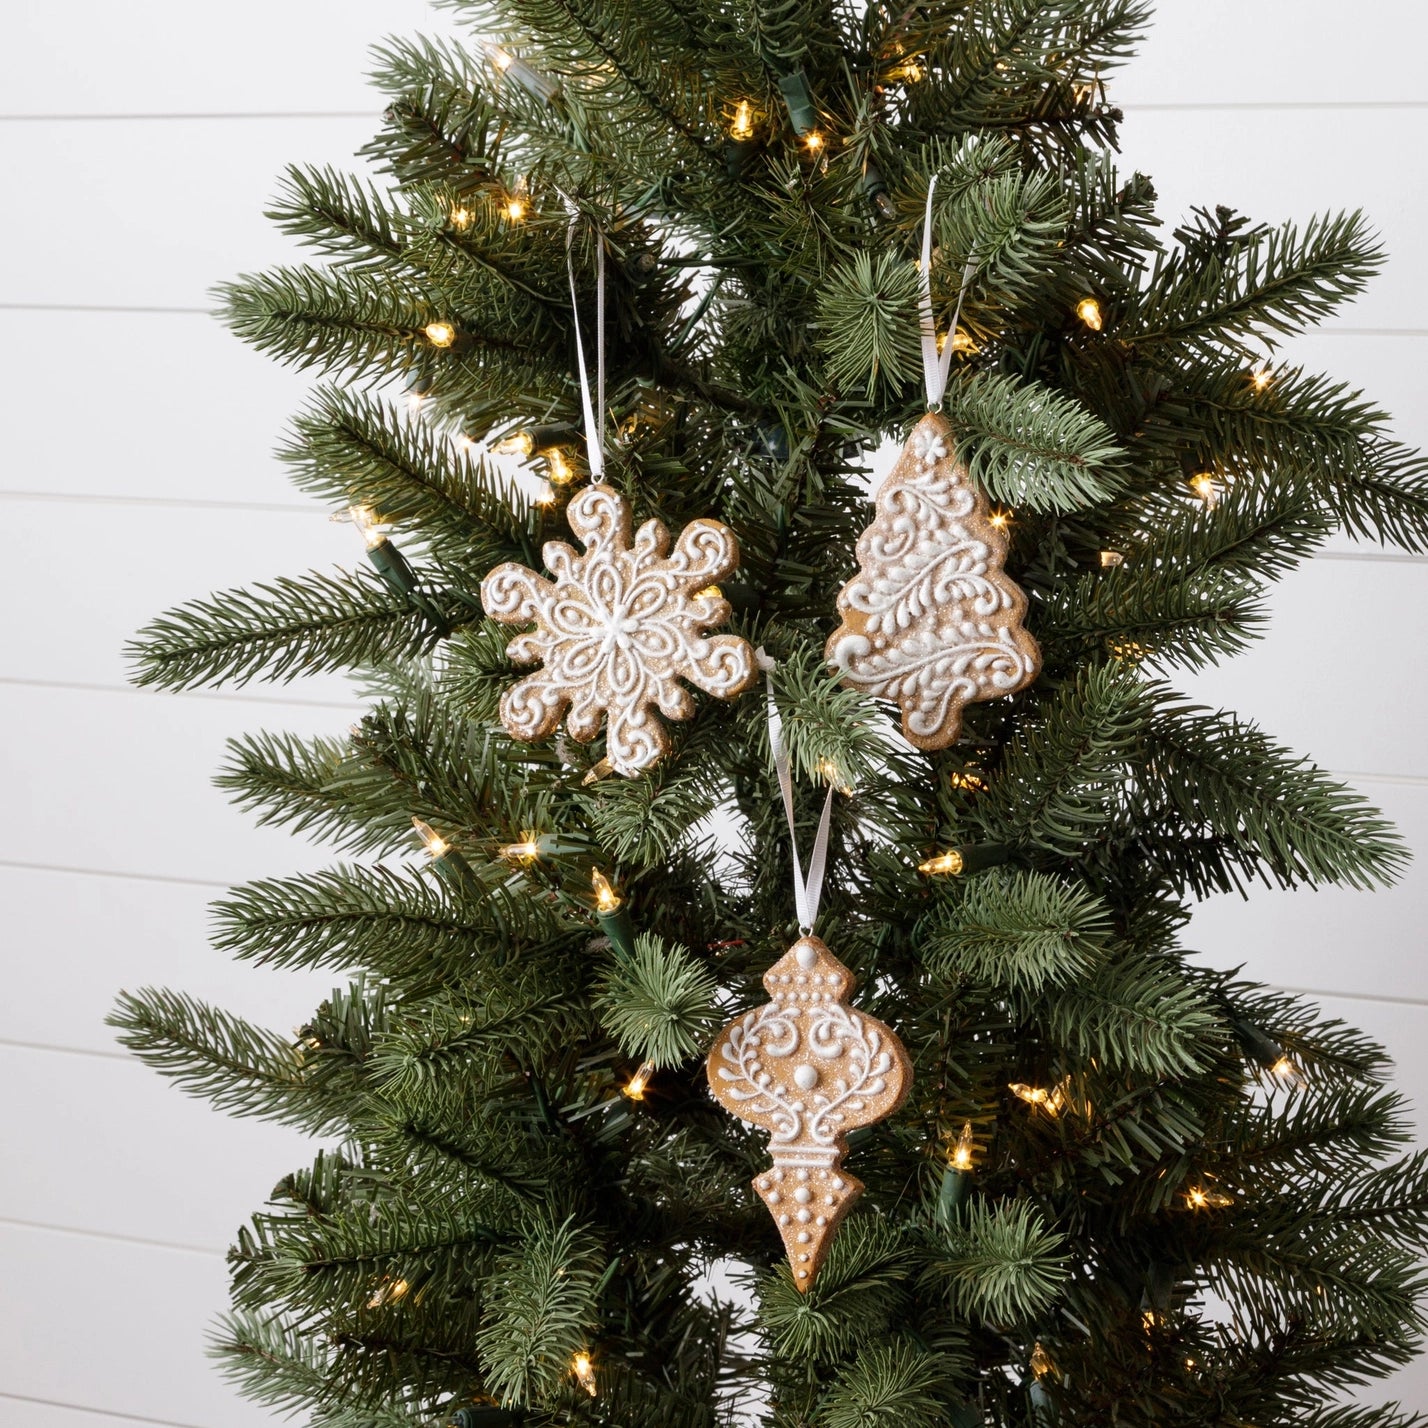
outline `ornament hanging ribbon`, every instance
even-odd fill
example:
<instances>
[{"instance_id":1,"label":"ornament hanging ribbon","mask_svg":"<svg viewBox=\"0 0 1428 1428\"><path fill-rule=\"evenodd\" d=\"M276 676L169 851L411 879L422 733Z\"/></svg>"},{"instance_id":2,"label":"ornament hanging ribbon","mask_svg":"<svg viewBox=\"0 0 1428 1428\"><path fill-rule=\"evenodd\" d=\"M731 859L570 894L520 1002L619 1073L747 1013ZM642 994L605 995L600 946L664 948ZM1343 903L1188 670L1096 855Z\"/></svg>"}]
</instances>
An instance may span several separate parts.
<instances>
[{"instance_id":1,"label":"ornament hanging ribbon","mask_svg":"<svg viewBox=\"0 0 1428 1428\"><path fill-rule=\"evenodd\" d=\"M759 667L765 671L767 700L769 742L788 826L793 867L795 908L800 932L806 935L811 933L817 917L826 870L834 787L829 784L809 860L807 877L803 872L798 846L791 763L783 741L782 723L774 695L773 674L777 662L761 648L755 652Z\"/></svg>"},{"instance_id":2,"label":"ornament hanging ribbon","mask_svg":"<svg viewBox=\"0 0 1428 1428\"><path fill-rule=\"evenodd\" d=\"M596 389L593 401L580 322L579 302L573 256L573 245L579 214L572 200L563 195L570 216L566 238L566 254L574 324L588 466L592 481L600 481L604 470L603 438L604 434L606 381L606 274L603 235L595 228L597 287L596 343Z\"/></svg>"},{"instance_id":3,"label":"ornament hanging ribbon","mask_svg":"<svg viewBox=\"0 0 1428 1428\"><path fill-rule=\"evenodd\" d=\"M945 343L939 353L931 289L931 268L933 217L933 201L937 179L935 174L929 177L920 263L920 337L928 411L939 409L948 384L958 325L966 293L977 266L976 254L970 255L965 265L952 321Z\"/></svg>"}]
</instances>

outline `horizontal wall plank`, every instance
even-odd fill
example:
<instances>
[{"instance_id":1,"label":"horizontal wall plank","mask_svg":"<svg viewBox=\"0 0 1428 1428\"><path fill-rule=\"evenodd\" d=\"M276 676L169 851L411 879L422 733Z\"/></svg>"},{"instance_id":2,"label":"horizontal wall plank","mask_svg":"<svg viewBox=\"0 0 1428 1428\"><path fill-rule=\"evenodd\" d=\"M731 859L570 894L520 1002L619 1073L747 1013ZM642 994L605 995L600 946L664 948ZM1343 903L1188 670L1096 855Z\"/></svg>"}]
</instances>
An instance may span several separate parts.
<instances>
[{"instance_id":1,"label":"horizontal wall plank","mask_svg":"<svg viewBox=\"0 0 1428 1428\"><path fill-rule=\"evenodd\" d=\"M281 1176L312 1161L315 1145L299 1132L264 1121L231 1117L182 1092L140 1061L0 1045L0 1069L9 1092L0 1103L0 1134L9 1150L0 1166L0 1220L135 1239L222 1254L233 1241L238 1228L264 1201Z\"/></svg>"},{"instance_id":2,"label":"horizontal wall plank","mask_svg":"<svg viewBox=\"0 0 1428 1428\"><path fill-rule=\"evenodd\" d=\"M1421 960L1424 925L1428 927L1428 786L1359 780L1356 788L1392 820L1417 859L1398 885L1373 892L1339 888L1287 891L1256 886L1245 900L1236 894L1216 896L1199 905L1183 941L1221 969L1242 966L1250 979L1315 992L1344 992L1360 996L1428 1002Z\"/></svg>"},{"instance_id":3,"label":"horizontal wall plank","mask_svg":"<svg viewBox=\"0 0 1428 1428\"><path fill-rule=\"evenodd\" d=\"M1395 43L1390 37L1412 37L1420 32L1422 11L1416 0L1365 0L1353 10L1351 24L1338 0L1260 0L1249 6L1238 0L1158 0L1138 55L1110 78L1110 99L1124 106L1294 103L1331 105L1357 102L1422 101L1420 58L1415 43ZM1246 132L1254 142L1259 132L1248 119Z\"/></svg>"},{"instance_id":4,"label":"horizontal wall plank","mask_svg":"<svg viewBox=\"0 0 1428 1428\"><path fill-rule=\"evenodd\" d=\"M1260 723L1269 734L1325 767L1347 773L1382 774L1428 778L1428 749L1421 736L1424 701L1428 696L1428 669L1421 652L1428 644L1428 604L1424 600L1425 568L1422 564L1355 560L1310 560L1272 587L1267 603L1270 619L1267 634L1242 655L1202 672L1169 671L1169 683L1195 700L1237 712Z\"/></svg>"},{"instance_id":5,"label":"horizontal wall plank","mask_svg":"<svg viewBox=\"0 0 1428 1428\"><path fill-rule=\"evenodd\" d=\"M36 1399L195 1428L256 1428L274 1423L271 1414L238 1398L215 1371L205 1352L210 1323L227 1306L226 1269L221 1257L0 1224L0 1255L9 1292L0 1297L0 1380L13 1401ZM25 1418L6 1419L20 1428Z\"/></svg>"},{"instance_id":6,"label":"horizontal wall plank","mask_svg":"<svg viewBox=\"0 0 1428 1428\"><path fill-rule=\"evenodd\" d=\"M7 793L7 817L0 825L0 862L228 882L324 864L331 855L278 829L257 827L211 785L228 737L266 727L303 736L343 733L350 721L338 710L292 706L256 711L236 701L185 699L154 695L11 686L5 690L7 737L0 746L0 780Z\"/></svg>"},{"instance_id":7,"label":"horizontal wall plank","mask_svg":"<svg viewBox=\"0 0 1428 1428\"><path fill-rule=\"evenodd\" d=\"M5 678L123 684L130 673L123 647L136 631L169 607L233 586L252 586L282 574L299 577L312 570L366 567L361 538L348 522L333 523L316 503L286 511L10 500L2 501L12 558L0 565L0 600L10 609L26 608L30 617L10 627ZM341 675L319 676L280 685L256 683L234 691L273 699L351 701L350 686Z\"/></svg>"},{"instance_id":8,"label":"horizontal wall plank","mask_svg":"<svg viewBox=\"0 0 1428 1428\"><path fill-rule=\"evenodd\" d=\"M281 1030L300 1024L338 979L328 974L289 972L241 962L209 946L209 903L222 892L221 887L0 866L0 903L7 908L7 935L12 946L32 950L11 960L12 995L0 1000L0 1041L118 1054L114 1031L103 1024L119 987L169 986ZM277 875L288 870L288 862L274 857L268 869Z\"/></svg>"},{"instance_id":9,"label":"horizontal wall plank","mask_svg":"<svg viewBox=\"0 0 1428 1428\"><path fill-rule=\"evenodd\" d=\"M196 1428L191 1424L164 1423L151 1418L138 1418L64 1404L47 1402L31 1398L21 1398L0 1390L0 1420L24 1428Z\"/></svg>"},{"instance_id":10,"label":"horizontal wall plank","mask_svg":"<svg viewBox=\"0 0 1428 1428\"><path fill-rule=\"evenodd\" d=\"M6 44L0 69L3 114L145 114L368 109L377 107L365 76L371 68L370 46L387 35L423 30L430 12L422 0L351 0L338 7L315 0L266 0L223 12L170 0L147 0L143 6L123 7L87 0L60 7L37 0L19 0L7 9Z\"/></svg>"},{"instance_id":11,"label":"horizontal wall plank","mask_svg":"<svg viewBox=\"0 0 1428 1428\"><path fill-rule=\"evenodd\" d=\"M86 122L38 121L0 125L0 164L10 190L24 193L29 212L103 214L102 248L92 221L11 223L0 234L0 303L211 308L210 288L239 274L297 258L301 252L263 217L283 169L293 161L357 168L353 154L376 132L378 104L371 117L238 119L182 123L118 120Z\"/></svg>"},{"instance_id":12,"label":"horizontal wall plank","mask_svg":"<svg viewBox=\"0 0 1428 1428\"><path fill-rule=\"evenodd\" d=\"M310 374L289 369L253 351L206 314L23 311L0 309L0 382L25 420L12 423L0 490L247 503L303 504L303 498L272 454L314 383ZM71 438L81 411L83 440Z\"/></svg>"}]
</instances>

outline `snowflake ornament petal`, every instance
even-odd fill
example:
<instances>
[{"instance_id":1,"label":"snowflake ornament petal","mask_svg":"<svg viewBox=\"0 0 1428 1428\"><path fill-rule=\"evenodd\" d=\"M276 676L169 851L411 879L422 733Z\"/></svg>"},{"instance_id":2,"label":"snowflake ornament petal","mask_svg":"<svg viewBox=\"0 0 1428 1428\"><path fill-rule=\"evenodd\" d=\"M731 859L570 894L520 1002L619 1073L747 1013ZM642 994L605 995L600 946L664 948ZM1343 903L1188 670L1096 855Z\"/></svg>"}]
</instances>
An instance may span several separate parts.
<instances>
[{"instance_id":1,"label":"snowflake ornament petal","mask_svg":"<svg viewBox=\"0 0 1428 1428\"><path fill-rule=\"evenodd\" d=\"M660 718L683 720L694 714L694 701L681 679L722 700L736 696L754 683L758 672L752 646L737 635L707 636L706 631L729 620L729 602L705 589L738 568L738 545L732 532L717 520L696 520L683 529L671 555L667 529L657 520L646 521L634 535L628 502L611 486L597 483L582 491L567 507L568 523L587 548L582 556L565 542L549 541L542 552L551 580L513 562L496 567L483 581L480 594L487 614L501 623L537 626L509 642L506 653L514 663L543 665L507 690L499 706L503 725L513 737L529 742L553 734L568 709L567 731L582 744L593 740L608 715L607 755L616 771L631 777L659 761L669 751L670 737Z\"/></svg>"}]
</instances>

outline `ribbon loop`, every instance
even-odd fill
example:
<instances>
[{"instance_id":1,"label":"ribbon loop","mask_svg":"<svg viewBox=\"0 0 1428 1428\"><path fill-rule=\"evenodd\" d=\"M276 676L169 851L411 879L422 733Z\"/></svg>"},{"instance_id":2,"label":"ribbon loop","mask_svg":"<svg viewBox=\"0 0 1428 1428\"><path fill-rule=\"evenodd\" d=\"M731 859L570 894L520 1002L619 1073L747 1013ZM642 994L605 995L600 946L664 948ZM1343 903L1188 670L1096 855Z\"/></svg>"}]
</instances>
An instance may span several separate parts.
<instances>
[{"instance_id":1,"label":"ribbon loop","mask_svg":"<svg viewBox=\"0 0 1428 1428\"><path fill-rule=\"evenodd\" d=\"M573 257L573 244L579 213L572 201L566 197L569 219L566 238L566 254L574 324L588 465L592 480L599 481L604 471L604 427L606 411L606 276L603 236L596 227L597 312L596 321L596 394L592 398L579 313L579 303Z\"/></svg>"},{"instance_id":2,"label":"ribbon loop","mask_svg":"<svg viewBox=\"0 0 1428 1428\"><path fill-rule=\"evenodd\" d=\"M939 353L931 290L931 272L933 205L937 177L934 173L929 179L919 268L920 280L920 337L927 404L929 411L940 408L949 379L960 315L968 288L977 266L975 254L970 255L965 265L952 321L943 348Z\"/></svg>"},{"instance_id":3,"label":"ribbon loop","mask_svg":"<svg viewBox=\"0 0 1428 1428\"><path fill-rule=\"evenodd\" d=\"M790 847L793 865L795 906L800 933L810 934L816 922L826 870L834 787L828 787L805 878L799 856L791 763L783 742L782 725L773 690L773 671L777 663L761 648L756 653L759 665L765 672L770 747L790 835Z\"/></svg>"}]
</instances>

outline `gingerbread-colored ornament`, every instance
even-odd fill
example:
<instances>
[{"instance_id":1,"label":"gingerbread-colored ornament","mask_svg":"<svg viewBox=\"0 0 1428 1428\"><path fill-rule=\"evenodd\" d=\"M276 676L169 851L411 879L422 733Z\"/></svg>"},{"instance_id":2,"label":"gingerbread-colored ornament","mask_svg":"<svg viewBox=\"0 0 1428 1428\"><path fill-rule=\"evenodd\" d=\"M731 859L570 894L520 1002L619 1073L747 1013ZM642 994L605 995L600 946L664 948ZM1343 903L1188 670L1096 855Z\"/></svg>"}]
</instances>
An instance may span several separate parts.
<instances>
[{"instance_id":1,"label":"gingerbread-colored ornament","mask_svg":"<svg viewBox=\"0 0 1428 1428\"><path fill-rule=\"evenodd\" d=\"M891 1028L846 1004L856 980L820 939L803 935L762 978L772 1002L753 1009L724 1029L709 1054L707 1068L712 1093L731 1113L747 1123L770 1131L771 1168L752 1182L778 1225L797 1287L804 1292L812 1285L839 1225L865 1187L841 1167L848 1132L892 1115L910 1090L912 1071L906 1052Z\"/></svg>"},{"instance_id":2,"label":"gingerbread-colored ornament","mask_svg":"<svg viewBox=\"0 0 1428 1428\"><path fill-rule=\"evenodd\" d=\"M826 659L843 673L843 683L901 705L903 734L919 749L944 749L958 738L964 705L1015 693L1034 681L1042 663L1038 645L1024 627L1027 597L1003 571L1009 538L992 520L988 503L956 458L951 425L939 413L929 413L916 425L899 459L875 495L875 518L857 541L858 573L841 591L836 604L843 622L827 642Z\"/></svg>"},{"instance_id":3,"label":"gingerbread-colored ornament","mask_svg":"<svg viewBox=\"0 0 1428 1428\"><path fill-rule=\"evenodd\" d=\"M693 715L695 702L681 680L726 700L748 689L759 673L749 642L734 635L708 636L707 631L729 620L731 605L710 587L738 567L739 551L734 534L719 521L694 520L681 531L672 555L667 528L657 520L646 521L633 536L630 508L623 496L609 485L591 484L567 506L567 522L586 547L583 555L563 541L547 542L541 553L552 580L514 562L495 567L481 584L485 613L502 623L536 626L508 643L507 655L516 664L542 663L543 668L519 680L501 697L500 718L512 737L531 742L554 733L569 708L568 731L579 743L591 742L608 714L607 756L617 772L632 777L667 755L671 740L661 718L683 720Z\"/></svg>"}]
</instances>

